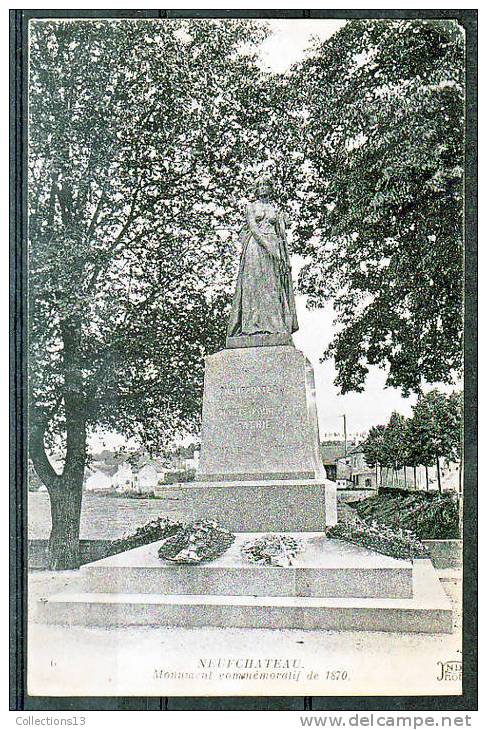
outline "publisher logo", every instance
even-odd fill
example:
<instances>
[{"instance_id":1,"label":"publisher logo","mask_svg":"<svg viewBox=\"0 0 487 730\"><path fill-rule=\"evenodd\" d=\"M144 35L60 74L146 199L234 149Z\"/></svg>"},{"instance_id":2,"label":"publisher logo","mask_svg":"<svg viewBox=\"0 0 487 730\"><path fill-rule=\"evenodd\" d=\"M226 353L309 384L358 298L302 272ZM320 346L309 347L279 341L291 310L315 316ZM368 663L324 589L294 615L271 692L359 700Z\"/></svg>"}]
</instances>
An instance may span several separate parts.
<instances>
[{"instance_id":1,"label":"publisher logo","mask_svg":"<svg viewBox=\"0 0 487 730\"><path fill-rule=\"evenodd\" d=\"M436 662L439 669L439 673L437 677L437 681L460 681L462 678L462 662L454 660L455 661L440 662L442 661Z\"/></svg>"}]
</instances>

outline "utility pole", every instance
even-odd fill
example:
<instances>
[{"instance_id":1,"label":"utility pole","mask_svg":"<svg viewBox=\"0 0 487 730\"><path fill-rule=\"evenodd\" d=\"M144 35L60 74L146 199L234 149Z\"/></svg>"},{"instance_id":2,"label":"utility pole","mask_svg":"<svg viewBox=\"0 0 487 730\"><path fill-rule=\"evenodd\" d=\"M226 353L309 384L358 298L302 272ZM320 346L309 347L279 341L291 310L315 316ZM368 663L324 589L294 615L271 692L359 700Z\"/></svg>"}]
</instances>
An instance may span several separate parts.
<instances>
[{"instance_id":1,"label":"utility pole","mask_svg":"<svg viewBox=\"0 0 487 730\"><path fill-rule=\"evenodd\" d=\"M344 439L344 455L346 458L347 454L347 433L346 416L347 415L343 414L343 419Z\"/></svg>"}]
</instances>

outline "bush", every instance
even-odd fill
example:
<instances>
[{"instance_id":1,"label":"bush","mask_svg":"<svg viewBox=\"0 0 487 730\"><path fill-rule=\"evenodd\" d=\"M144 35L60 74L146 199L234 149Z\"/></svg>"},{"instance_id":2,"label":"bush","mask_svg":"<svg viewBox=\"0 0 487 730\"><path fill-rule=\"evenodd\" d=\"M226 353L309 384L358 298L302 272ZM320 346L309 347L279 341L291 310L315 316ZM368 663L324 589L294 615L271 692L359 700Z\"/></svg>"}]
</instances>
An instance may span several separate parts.
<instances>
[{"instance_id":1,"label":"bush","mask_svg":"<svg viewBox=\"0 0 487 730\"><path fill-rule=\"evenodd\" d=\"M367 523L359 519L343 521L333 527L326 530L327 537L346 541L395 558L409 560L428 557L427 551L422 543L418 540L414 534L406 530L396 530L386 525L375 522Z\"/></svg>"},{"instance_id":2,"label":"bush","mask_svg":"<svg viewBox=\"0 0 487 730\"><path fill-rule=\"evenodd\" d=\"M192 469L184 471L179 471L165 472L163 485L170 484L175 484L177 483L194 481L196 473L196 469Z\"/></svg>"},{"instance_id":3,"label":"bush","mask_svg":"<svg viewBox=\"0 0 487 730\"><path fill-rule=\"evenodd\" d=\"M455 494L447 493L440 494L431 492L397 493L387 491L361 501L349 503L356 511L360 518L367 522L374 520L399 530L411 530L418 539L456 539L460 538L459 517L459 500Z\"/></svg>"}]
</instances>

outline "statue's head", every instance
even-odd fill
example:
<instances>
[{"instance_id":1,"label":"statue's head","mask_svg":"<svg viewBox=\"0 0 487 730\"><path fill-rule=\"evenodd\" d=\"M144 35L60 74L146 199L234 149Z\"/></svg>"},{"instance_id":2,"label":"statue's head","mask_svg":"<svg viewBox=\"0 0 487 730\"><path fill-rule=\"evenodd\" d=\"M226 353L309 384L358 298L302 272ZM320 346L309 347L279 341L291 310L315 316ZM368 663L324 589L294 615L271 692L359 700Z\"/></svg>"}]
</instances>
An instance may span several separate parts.
<instances>
[{"instance_id":1,"label":"statue's head","mask_svg":"<svg viewBox=\"0 0 487 730\"><path fill-rule=\"evenodd\" d=\"M265 174L261 174L256 180L254 184L254 193L256 198L268 198L272 196L272 184L270 176Z\"/></svg>"}]
</instances>

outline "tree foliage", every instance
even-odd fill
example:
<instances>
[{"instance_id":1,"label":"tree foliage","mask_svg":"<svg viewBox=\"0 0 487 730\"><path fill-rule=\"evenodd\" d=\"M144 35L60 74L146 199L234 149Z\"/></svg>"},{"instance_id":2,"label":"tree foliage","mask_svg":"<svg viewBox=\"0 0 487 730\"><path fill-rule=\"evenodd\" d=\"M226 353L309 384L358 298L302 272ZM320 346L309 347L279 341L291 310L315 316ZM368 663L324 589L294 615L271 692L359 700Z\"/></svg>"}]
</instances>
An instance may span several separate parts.
<instances>
[{"instance_id":1,"label":"tree foliage","mask_svg":"<svg viewBox=\"0 0 487 730\"><path fill-rule=\"evenodd\" d=\"M378 465L385 466L384 460L385 456L384 447L384 433L387 427L383 425L371 427L365 440L362 445L365 462L371 468Z\"/></svg>"},{"instance_id":2,"label":"tree foliage","mask_svg":"<svg viewBox=\"0 0 487 730\"><path fill-rule=\"evenodd\" d=\"M421 452L423 464L431 464L438 458L442 457L448 462L456 462L460 460L462 437L462 406L461 395L455 392L449 395L440 392L435 389L419 398L413 410L413 416L411 420L411 430L415 438L416 452Z\"/></svg>"},{"instance_id":3,"label":"tree foliage","mask_svg":"<svg viewBox=\"0 0 487 730\"><path fill-rule=\"evenodd\" d=\"M266 110L258 105L260 74L248 58L231 54L249 32L240 23L222 28L206 21L191 27L192 39L181 40L181 25L144 21L56 22L36 23L31 46L30 264L32 397L36 407L49 408L55 422L63 407L57 400L64 381L62 327L71 327L76 333L75 378L90 423L133 431L142 420L146 438L156 428L159 440L165 432L193 422L199 407L204 352L214 350L222 342L223 318L233 263L224 234L239 225L234 197L243 191L248 164L262 152L256 141Z\"/></svg>"},{"instance_id":4,"label":"tree foliage","mask_svg":"<svg viewBox=\"0 0 487 730\"><path fill-rule=\"evenodd\" d=\"M143 443L150 451L159 450L176 435L199 428L205 354L221 348L237 259L234 245L241 222L241 201L248 193L255 171L271 159L277 198L296 221L294 249L305 257L299 285L313 307L333 298L341 329L327 352L335 357L341 390L362 389L368 364L390 365L388 384L418 391L422 381L448 380L460 364L461 296L461 182L463 38L453 22L411 21L390 22L352 21L291 73L280 77L262 72L256 62L255 49L268 31L251 21L31 20L29 83L29 448L37 472L49 491L53 516L52 567L75 565L82 485L89 434L98 429L114 429ZM62 472L53 468L48 454L63 444Z\"/></svg>"},{"instance_id":5,"label":"tree foliage","mask_svg":"<svg viewBox=\"0 0 487 730\"><path fill-rule=\"evenodd\" d=\"M270 79L257 68L252 53L238 52L245 43L251 50L265 35L251 23L196 21L189 27L182 21L56 21L31 22L30 49L29 231L30 243L29 305L31 457L59 510L58 531L53 510L53 532L66 530L79 512L87 438L95 428L115 429L157 451L181 432L198 429L200 415L205 354L221 348L231 284L236 261L229 239L239 228L241 211L236 201L247 192L253 166L263 159L272 128ZM47 454L62 438L65 454L61 475L52 468ZM75 516L65 517L68 502L74 505Z\"/></svg>"},{"instance_id":6,"label":"tree foliage","mask_svg":"<svg viewBox=\"0 0 487 730\"><path fill-rule=\"evenodd\" d=\"M316 49L297 71L296 81L290 80L290 94L304 102L303 129L302 205L297 239L299 251L308 259L300 274L300 288L316 308L333 299L339 330L324 355L334 356L338 374L336 380L342 391L362 390L369 364L388 368L387 384L402 388L404 394L421 391L423 383L449 382L462 365L462 213L464 86L464 34L455 21L356 21L352 21Z\"/></svg>"},{"instance_id":7,"label":"tree foliage","mask_svg":"<svg viewBox=\"0 0 487 730\"><path fill-rule=\"evenodd\" d=\"M376 426L371 428L363 445L364 457L369 467L377 465L395 470L407 466L416 467L420 465L428 467L436 464L438 473L438 484L441 491L441 478L439 464L440 459L444 459L447 463L461 461L462 448L463 401L461 392L446 394L434 389L425 395L421 395L414 406L412 417L407 419L396 412L392 414L387 426Z\"/></svg>"},{"instance_id":8,"label":"tree foliage","mask_svg":"<svg viewBox=\"0 0 487 730\"><path fill-rule=\"evenodd\" d=\"M406 455L405 443L406 425L406 418L397 412L393 412L384 431L383 438L383 465L391 468L396 471L405 465Z\"/></svg>"}]
</instances>

